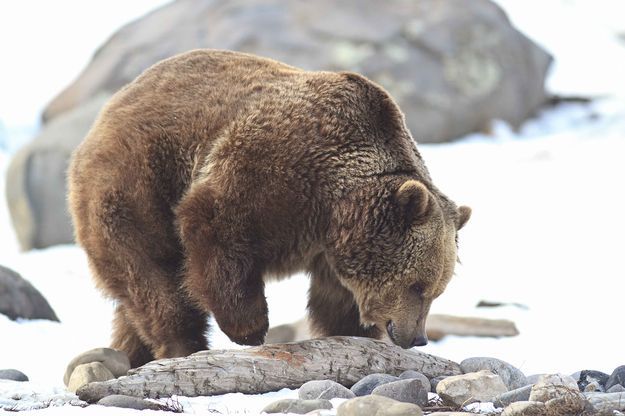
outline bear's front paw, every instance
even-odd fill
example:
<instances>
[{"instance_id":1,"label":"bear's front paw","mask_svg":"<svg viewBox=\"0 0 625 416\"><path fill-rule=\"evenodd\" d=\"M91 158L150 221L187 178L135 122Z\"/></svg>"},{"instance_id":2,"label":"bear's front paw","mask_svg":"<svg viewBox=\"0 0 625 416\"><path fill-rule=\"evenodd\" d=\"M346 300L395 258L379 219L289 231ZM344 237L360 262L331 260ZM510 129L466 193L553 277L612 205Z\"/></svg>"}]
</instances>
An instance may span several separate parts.
<instances>
[{"instance_id":1,"label":"bear's front paw","mask_svg":"<svg viewBox=\"0 0 625 416\"><path fill-rule=\"evenodd\" d=\"M245 308L231 311L223 311L223 313L215 314L215 318L221 330L235 343L245 345L259 345L263 344L269 325L267 307L266 302L263 295L262 300L249 304Z\"/></svg>"}]
</instances>

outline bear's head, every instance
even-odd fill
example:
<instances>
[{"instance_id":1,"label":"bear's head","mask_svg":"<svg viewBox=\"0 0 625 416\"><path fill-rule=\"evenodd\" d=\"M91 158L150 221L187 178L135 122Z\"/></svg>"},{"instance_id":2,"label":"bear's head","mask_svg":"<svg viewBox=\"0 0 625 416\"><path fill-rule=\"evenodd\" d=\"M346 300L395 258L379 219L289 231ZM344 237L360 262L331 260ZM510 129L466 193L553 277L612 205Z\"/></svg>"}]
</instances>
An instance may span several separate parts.
<instances>
[{"instance_id":1,"label":"bear's head","mask_svg":"<svg viewBox=\"0 0 625 416\"><path fill-rule=\"evenodd\" d=\"M432 301L442 294L453 274L457 258L457 232L469 220L471 209L464 206L458 207L434 187L416 179L397 177L378 181L351 192L335 207L329 235L331 239L327 253L329 261L341 283L353 294L359 308L361 324L365 326L374 325L386 332L394 343L404 348L427 344L425 324Z\"/></svg>"}]
</instances>

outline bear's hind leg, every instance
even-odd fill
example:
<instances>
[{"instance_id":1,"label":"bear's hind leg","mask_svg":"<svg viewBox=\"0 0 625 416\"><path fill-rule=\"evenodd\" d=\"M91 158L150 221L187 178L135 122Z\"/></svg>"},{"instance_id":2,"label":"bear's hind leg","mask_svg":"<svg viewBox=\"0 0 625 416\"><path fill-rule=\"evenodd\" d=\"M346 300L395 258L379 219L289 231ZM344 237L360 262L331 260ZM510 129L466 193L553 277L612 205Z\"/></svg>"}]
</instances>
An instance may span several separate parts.
<instances>
[{"instance_id":1,"label":"bear's hind leg","mask_svg":"<svg viewBox=\"0 0 625 416\"><path fill-rule=\"evenodd\" d=\"M113 331L111 345L112 348L123 351L127 354L132 368L138 367L150 361L154 360L154 356L149 348L141 339L138 333L131 323L126 315L125 307L121 304L118 304L115 311L113 323Z\"/></svg>"},{"instance_id":2,"label":"bear's hind leg","mask_svg":"<svg viewBox=\"0 0 625 416\"><path fill-rule=\"evenodd\" d=\"M351 292L341 285L322 255L318 255L313 261L309 270L311 281L309 290L308 311L311 330L315 336L358 336L380 339L382 332L376 327L365 328L360 324L359 309Z\"/></svg>"}]
</instances>

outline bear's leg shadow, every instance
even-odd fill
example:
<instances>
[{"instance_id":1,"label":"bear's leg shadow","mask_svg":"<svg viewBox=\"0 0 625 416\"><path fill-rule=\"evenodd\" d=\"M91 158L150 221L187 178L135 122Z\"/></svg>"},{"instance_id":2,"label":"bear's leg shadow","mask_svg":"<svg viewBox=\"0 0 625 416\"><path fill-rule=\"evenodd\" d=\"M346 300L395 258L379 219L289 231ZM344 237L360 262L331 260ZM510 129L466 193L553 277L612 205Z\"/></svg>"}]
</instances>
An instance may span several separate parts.
<instances>
[{"instance_id":1,"label":"bear's leg shadow","mask_svg":"<svg viewBox=\"0 0 625 416\"><path fill-rule=\"evenodd\" d=\"M375 327L365 328L360 323L358 307L353 296L349 290L342 286L325 259L323 255L319 255L313 260L309 269L311 284L309 290L308 311L311 330L314 336L359 336L380 339L381 331Z\"/></svg>"}]
</instances>

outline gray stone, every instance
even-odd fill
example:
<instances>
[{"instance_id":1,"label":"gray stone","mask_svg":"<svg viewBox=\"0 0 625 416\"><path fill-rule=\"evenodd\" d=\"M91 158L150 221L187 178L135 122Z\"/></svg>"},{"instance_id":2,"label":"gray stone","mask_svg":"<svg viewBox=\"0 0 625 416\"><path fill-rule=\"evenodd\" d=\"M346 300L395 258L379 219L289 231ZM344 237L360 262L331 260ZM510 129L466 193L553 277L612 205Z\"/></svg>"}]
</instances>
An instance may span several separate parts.
<instances>
[{"instance_id":1,"label":"gray stone","mask_svg":"<svg viewBox=\"0 0 625 416\"><path fill-rule=\"evenodd\" d=\"M493 403L497 406L501 407L505 407L512 403L520 401L528 401L530 396L532 385L526 385L528 386L521 387L517 389L506 392L494 398Z\"/></svg>"},{"instance_id":2,"label":"gray stone","mask_svg":"<svg viewBox=\"0 0 625 416\"><path fill-rule=\"evenodd\" d=\"M130 396L122 395L111 395L101 399L96 404L109 407L115 407L132 409L139 410L164 410L163 406L153 402L139 398Z\"/></svg>"},{"instance_id":3,"label":"gray stone","mask_svg":"<svg viewBox=\"0 0 625 416\"><path fill-rule=\"evenodd\" d=\"M506 393L507 389L500 376L493 373L487 370L483 371L448 377L438 383L437 388L437 393L446 404L453 406L463 406L475 402L492 402L496 396Z\"/></svg>"},{"instance_id":4,"label":"gray stone","mask_svg":"<svg viewBox=\"0 0 625 416\"><path fill-rule=\"evenodd\" d=\"M599 371L593 370L582 370L577 378L573 377L577 382L578 386L581 391L600 391L604 391L604 387L606 383L609 378L609 375ZM593 385L589 388L588 387L589 385Z\"/></svg>"},{"instance_id":5,"label":"gray stone","mask_svg":"<svg viewBox=\"0 0 625 416\"><path fill-rule=\"evenodd\" d=\"M73 232L66 202L66 173L71 152L82 141L95 119L97 114L109 95L98 95L90 99L82 105L46 124L37 137L21 149L13 156L6 174L6 196L13 226L22 250L42 248L57 244L73 243Z\"/></svg>"},{"instance_id":6,"label":"gray stone","mask_svg":"<svg viewBox=\"0 0 625 416\"><path fill-rule=\"evenodd\" d=\"M106 368L101 362L90 362L92 363L83 364L76 366L69 379L67 387L69 391L76 392L81 387L92 382L105 381L115 378L108 368Z\"/></svg>"},{"instance_id":7,"label":"gray stone","mask_svg":"<svg viewBox=\"0 0 625 416\"><path fill-rule=\"evenodd\" d=\"M499 375L509 391L528 385L526 376L518 369L505 361L489 357L474 357L463 360L460 364L461 368L464 373L470 373L484 370L488 370L495 374Z\"/></svg>"},{"instance_id":8,"label":"gray stone","mask_svg":"<svg viewBox=\"0 0 625 416\"><path fill-rule=\"evenodd\" d=\"M625 411L625 392L621 392L617 393L588 393L584 394L588 401L594 408L597 411Z\"/></svg>"},{"instance_id":9,"label":"gray stone","mask_svg":"<svg viewBox=\"0 0 625 416\"><path fill-rule=\"evenodd\" d=\"M616 368L612 373L606 382L605 385L606 390L617 384L620 384L621 386L625 386L625 365Z\"/></svg>"},{"instance_id":10,"label":"gray stone","mask_svg":"<svg viewBox=\"0 0 625 416\"><path fill-rule=\"evenodd\" d=\"M68 365L63 379L65 384L68 385L70 377L77 366L83 364L95 362L100 362L110 371L115 378L125 375L130 368L130 363L128 357L124 352L109 348L96 348L80 354L73 359L71 361Z\"/></svg>"},{"instance_id":11,"label":"gray stone","mask_svg":"<svg viewBox=\"0 0 625 416\"><path fill-rule=\"evenodd\" d=\"M619 384L615 384L606 391L608 393L616 393L625 392L625 387L624 387Z\"/></svg>"},{"instance_id":12,"label":"gray stone","mask_svg":"<svg viewBox=\"0 0 625 416\"><path fill-rule=\"evenodd\" d=\"M526 377L528 385L532 385L538 383L538 380L545 374L533 374Z\"/></svg>"},{"instance_id":13,"label":"gray stone","mask_svg":"<svg viewBox=\"0 0 625 416\"><path fill-rule=\"evenodd\" d=\"M570 376L562 374L542 374L534 384L551 384L561 386L565 386L577 391L579 391L579 387L575 379Z\"/></svg>"},{"instance_id":14,"label":"gray stone","mask_svg":"<svg viewBox=\"0 0 625 416\"><path fill-rule=\"evenodd\" d=\"M436 389L439 382L449 376L438 376L440 377L435 377L430 380L431 388L431 392L436 393Z\"/></svg>"},{"instance_id":15,"label":"gray stone","mask_svg":"<svg viewBox=\"0 0 625 416\"><path fill-rule=\"evenodd\" d=\"M507 406L501 414L501 416L545 416L547 411L544 403L540 402L524 401L513 403Z\"/></svg>"},{"instance_id":16,"label":"gray stone","mask_svg":"<svg viewBox=\"0 0 625 416\"><path fill-rule=\"evenodd\" d=\"M423 407L427 405L429 388L426 388L420 380L416 379L406 379L384 384L377 387L372 391L372 395L378 395L390 398L402 402L411 403Z\"/></svg>"},{"instance_id":17,"label":"gray stone","mask_svg":"<svg viewBox=\"0 0 625 416\"><path fill-rule=\"evenodd\" d=\"M367 395L369 396L358 397L349 400L341 404L337 410L337 416L422 416L423 413L420 407L414 404L401 402L382 396L376 395Z\"/></svg>"},{"instance_id":18,"label":"gray stone","mask_svg":"<svg viewBox=\"0 0 625 416\"><path fill-rule=\"evenodd\" d=\"M14 320L19 318L28 319L45 319L53 321L60 321L47 301L35 287L17 273L10 269L0 266L0 314L4 314L10 319Z\"/></svg>"},{"instance_id":19,"label":"gray stone","mask_svg":"<svg viewBox=\"0 0 625 416\"><path fill-rule=\"evenodd\" d=\"M308 400L317 399L323 399L328 400L336 398L343 398L347 399L354 398L355 394L351 390L336 382L329 380L317 380L313 381L310 381L302 385L299 390L298 393L300 399Z\"/></svg>"},{"instance_id":20,"label":"gray stone","mask_svg":"<svg viewBox=\"0 0 625 416\"><path fill-rule=\"evenodd\" d=\"M428 378L424 375L423 374L413 370L407 370L400 374L399 377L401 379L418 379L427 390L427 391L431 391L431 384Z\"/></svg>"},{"instance_id":21,"label":"gray stone","mask_svg":"<svg viewBox=\"0 0 625 416\"><path fill-rule=\"evenodd\" d=\"M493 119L501 119L517 126L546 102L544 79L551 60L550 56L512 26L502 9L492 2L483 0L459 3L451 0L422 0L418 2L403 2L399 7L387 7L385 3L372 0L343 0L338 8L333 1L298 2L261 0L218 0L209 2L187 0L170 3L126 26L101 47L80 76L48 105L44 112L45 121L84 103L99 92L113 92L129 82L149 66L164 58L192 49L209 47L255 53L307 69L354 70L383 85L399 102L414 136L423 142L443 141L482 129Z\"/></svg>"},{"instance_id":22,"label":"gray stone","mask_svg":"<svg viewBox=\"0 0 625 416\"><path fill-rule=\"evenodd\" d=\"M288 413L305 414L312 411L320 409L332 409L332 404L329 400L321 399L310 400L296 399L282 399L268 405L263 408L262 412L269 413Z\"/></svg>"},{"instance_id":23,"label":"gray stone","mask_svg":"<svg viewBox=\"0 0 625 416\"><path fill-rule=\"evenodd\" d=\"M365 376L351 387L351 391L357 396L364 396L370 394L377 387L383 384L399 380L399 378L388 374L376 373Z\"/></svg>"},{"instance_id":24,"label":"gray stone","mask_svg":"<svg viewBox=\"0 0 625 416\"><path fill-rule=\"evenodd\" d=\"M28 377L25 374L18 370L14 369L0 369L0 380L9 380L16 381L20 382L29 381Z\"/></svg>"}]
</instances>

